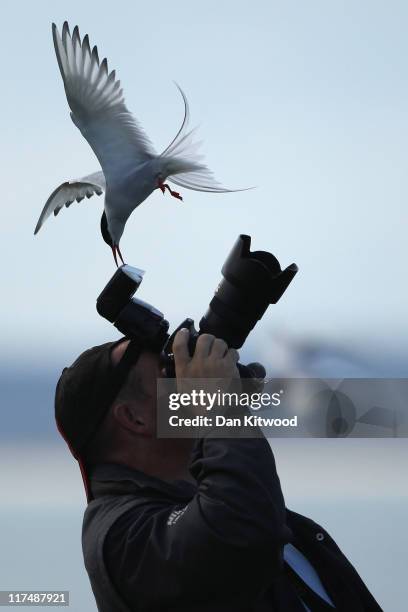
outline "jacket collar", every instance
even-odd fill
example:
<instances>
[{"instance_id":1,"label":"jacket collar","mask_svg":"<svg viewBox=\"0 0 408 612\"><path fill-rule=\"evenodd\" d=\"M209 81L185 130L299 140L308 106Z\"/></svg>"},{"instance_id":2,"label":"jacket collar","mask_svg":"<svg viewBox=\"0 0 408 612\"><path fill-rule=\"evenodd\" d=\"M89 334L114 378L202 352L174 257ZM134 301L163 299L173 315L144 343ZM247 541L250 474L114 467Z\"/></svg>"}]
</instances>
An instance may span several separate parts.
<instances>
[{"instance_id":1,"label":"jacket collar","mask_svg":"<svg viewBox=\"0 0 408 612\"><path fill-rule=\"evenodd\" d=\"M197 489L195 485L185 480L177 480L168 482L123 465L111 463L105 463L92 466L88 469L88 473L92 497L96 498L106 495L127 495L132 494L136 496L150 497L160 499L166 498L172 500L189 502L195 494Z\"/></svg>"}]
</instances>

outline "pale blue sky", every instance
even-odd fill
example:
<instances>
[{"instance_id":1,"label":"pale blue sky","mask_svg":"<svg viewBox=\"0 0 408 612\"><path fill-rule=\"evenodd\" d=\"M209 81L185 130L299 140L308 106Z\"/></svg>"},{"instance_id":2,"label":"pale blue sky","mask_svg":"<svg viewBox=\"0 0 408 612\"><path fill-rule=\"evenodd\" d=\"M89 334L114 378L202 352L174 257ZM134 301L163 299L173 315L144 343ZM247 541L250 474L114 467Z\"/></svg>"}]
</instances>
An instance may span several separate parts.
<instances>
[{"instance_id":1,"label":"pale blue sky","mask_svg":"<svg viewBox=\"0 0 408 612\"><path fill-rule=\"evenodd\" d=\"M95 313L95 298L114 271L112 255L99 234L102 197L84 201L48 220L37 237L32 232L47 197L60 182L99 169L93 154L71 121L51 40L51 22L78 24L82 34L87 33L122 81L127 102L160 152L174 136L182 119L182 101L171 80L178 80L189 98L193 124L199 124L209 166L227 187L258 186L254 191L227 195L200 194L183 190L184 204L156 192L130 219L121 246L128 263L147 270L139 296L163 310L174 325L188 315L199 321L219 280L221 264L239 233L252 234L255 248L271 250L285 266L295 261L301 269L281 303L270 309L253 334L246 350L273 368L277 355L270 338L317 339L323 347L338 344L376 360L399 362L400 375L408 351L406 263L407 259L408 145L408 4L395 1L293 1L127 2L67 2L35 1L4 6L1 41L2 71L1 155L2 285L1 316L3 376L11 387L22 384L21 364L36 371L45 368L44 381L49 381L85 347L117 336ZM399 541L406 508L407 440L365 441L310 440L278 442L274 447L288 505L329 526L387 610L405 611L402 591L397 592L393 580L402 585L407 550ZM26 540L11 541L4 548L8 571L6 588L16 584L38 588L28 581L55 578L55 586L73 589L73 610L92 609L92 599L82 566L79 537L83 495L76 467L56 438L57 449L46 446L38 430L49 431L52 414L52 383L45 383L33 402L27 397L35 387L22 385L15 406L5 406L29 424L39 420L32 442L14 432L3 449L2 489L10 492L5 512L11 525L15 522L14 505L38 505L44 481L51 484L39 519L28 508L23 517L34 546L44 546L43 534L50 534L46 509L59 516L71 498L75 506L65 523L65 536L60 533L60 521L33 574L30 556L22 568L20 550L27 555ZM60 552L50 548L58 538L59 546L72 545L58 575L49 574ZM376 529L385 511L390 518L389 531ZM59 480L65 484L56 503L50 496Z\"/></svg>"},{"instance_id":2,"label":"pale blue sky","mask_svg":"<svg viewBox=\"0 0 408 612\"><path fill-rule=\"evenodd\" d=\"M177 79L189 96L193 124L199 123L208 164L228 187L258 185L255 191L217 196L183 190L184 204L157 192L131 216L121 246L128 262L148 270L139 296L161 308L175 325L188 314L199 320L216 286L224 258L239 232L252 234L254 247L273 251L285 266L295 260L301 270L281 303L270 311L253 334L252 343L259 344L271 333L284 329L290 336L310 336L347 342L354 338L358 347L377 345L403 350L408 338L405 314L408 306L405 265L407 257L408 70L407 51L408 8L404 2L230 2L190 3L73 2L68 3L42 2L8 5L1 43L3 92L1 122L3 297L1 308L3 344L16 361L23 354L50 361L61 356L71 359L80 348L112 337L111 329L94 314L94 299L114 270L111 254L98 232L103 198L82 202L48 220L36 238L31 233L49 193L62 181L98 169L93 153L71 121L53 49L50 28L51 20L61 25L65 18L90 36L122 80L128 106L140 120L159 151L166 146L180 125L183 104L171 79Z\"/></svg>"}]
</instances>

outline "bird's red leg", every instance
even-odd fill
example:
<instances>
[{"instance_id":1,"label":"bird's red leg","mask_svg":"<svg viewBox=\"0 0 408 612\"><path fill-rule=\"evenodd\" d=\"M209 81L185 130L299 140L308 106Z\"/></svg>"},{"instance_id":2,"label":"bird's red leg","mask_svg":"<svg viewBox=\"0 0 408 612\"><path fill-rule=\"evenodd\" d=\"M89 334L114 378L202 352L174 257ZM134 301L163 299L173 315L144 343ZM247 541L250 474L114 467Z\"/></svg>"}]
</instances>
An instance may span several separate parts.
<instances>
[{"instance_id":1,"label":"bird's red leg","mask_svg":"<svg viewBox=\"0 0 408 612\"><path fill-rule=\"evenodd\" d=\"M120 245L116 245L116 248L120 258L122 262L122 264L126 264L125 263L122 256L119 246Z\"/></svg>"},{"instance_id":2,"label":"bird's red leg","mask_svg":"<svg viewBox=\"0 0 408 612\"><path fill-rule=\"evenodd\" d=\"M158 182L158 188L162 191L163 195L165 193L165 189L167 189L173 197L182 201L183 199L181 195L177 192L172 190L169 185L165 183L159 177Z\"/></svg>"},{"instance_id":3,"label":"bird's red leg","mask_svg":"<svg viewBox=\"0 0 408 612\"><path fill-rule=\"evenodd\" d=\"M165 186L169 191L172 197L173 196L175 198L181 200L179 201L183 201L183 199L181 195L177 192L173 190L168 186L170 185L165 184Z\"/></svg>"},{"instance_id":4,"label":"bird's red leg","mask_svg":"<svg viewBox=\"0 0 408 612\"><path fill-rule=\"evenodd\" d=\"M116 252L116 246L114 245L110 248L112 248L113 256L117 267L119 267L118 264Z\"/></svg>"}]
</instances>

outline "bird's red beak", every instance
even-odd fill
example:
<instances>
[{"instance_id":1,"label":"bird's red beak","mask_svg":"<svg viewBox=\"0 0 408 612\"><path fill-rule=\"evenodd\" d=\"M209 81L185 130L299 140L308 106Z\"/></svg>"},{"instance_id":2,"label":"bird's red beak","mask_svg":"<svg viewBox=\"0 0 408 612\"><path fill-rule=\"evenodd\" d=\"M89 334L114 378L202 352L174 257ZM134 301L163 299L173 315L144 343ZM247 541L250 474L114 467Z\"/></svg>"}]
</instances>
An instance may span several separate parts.
<instances>
[{"instance_id":1,"label":"bird's red beak","mask_svg":"<svg viewBox=\"0 0 408 612\"><path fill-rule=\"evenodd\" d=\"M122 262L122 264L125 264L120 250L119 245L114 245L110 248L112 248L112 251L116 266L119 267L118 261L117 258L117 254L119 255L120 259Z\"/></svg>"}]
</instances>

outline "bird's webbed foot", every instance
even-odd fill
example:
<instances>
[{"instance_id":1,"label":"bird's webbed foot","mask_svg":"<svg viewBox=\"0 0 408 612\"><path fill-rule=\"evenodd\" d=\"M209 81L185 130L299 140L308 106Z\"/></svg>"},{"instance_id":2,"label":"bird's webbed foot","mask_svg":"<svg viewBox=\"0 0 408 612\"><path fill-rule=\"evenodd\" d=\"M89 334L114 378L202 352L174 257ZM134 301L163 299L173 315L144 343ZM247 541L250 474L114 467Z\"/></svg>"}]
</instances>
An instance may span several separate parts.
<instances>
[{"instance_id":1,"label":"bird's webbed foot","mask_svg":"<svg viewBox=\"0 0 408 612\"><path fill-rule=\"evenodd\" d=\"M163 182L163 180L159 178L157 188L161 190L164 195L165 193L166 188L167 189L173 197L182 201L183 199L181 195L177 192L171 189L169 185Z\"/></svg>"}]
</instances>

